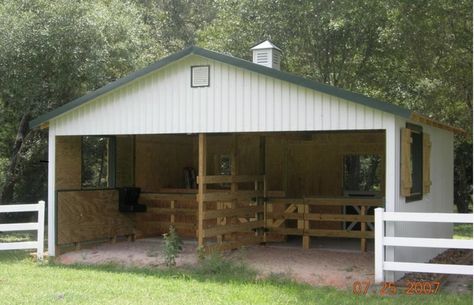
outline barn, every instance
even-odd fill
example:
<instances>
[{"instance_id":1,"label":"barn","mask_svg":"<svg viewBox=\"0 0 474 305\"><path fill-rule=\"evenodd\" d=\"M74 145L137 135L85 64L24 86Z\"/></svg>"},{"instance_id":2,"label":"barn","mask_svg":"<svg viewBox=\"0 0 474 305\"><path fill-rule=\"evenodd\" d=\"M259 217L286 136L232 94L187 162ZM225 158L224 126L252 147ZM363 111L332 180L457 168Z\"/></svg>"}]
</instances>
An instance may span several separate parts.
<instances>
[{"instance_id":1,"label":"barn","mask_svg":"<svg viewBox=\"0 0 474 305\"><path fill-rule=\"evenodd\" d=\"M316 238L350 239L360 241L360 250L364 252L374 235L374 208L383 207L388 211L431 212L453 212L453 137L459 130L398 106L280 71L281 50L268 40L252 47L252 62L193 46L185 49L36 118L30 122L30 127L47 129L49 133L48 198L48 249L51 257L67 246L125 236L136 238L161 235L172 224L181 236L197 240L196 244L209 251L232 249L244 245L285 241L291 238L299 240L302 248L309 248ZM387 223L386 232L403 236L452 237L452 224L409 223L402 226ZM438 253L440 249L418 248L393 249L388 246L385 257L405 261L425 261Z\"/></svg>"}]
</instances>

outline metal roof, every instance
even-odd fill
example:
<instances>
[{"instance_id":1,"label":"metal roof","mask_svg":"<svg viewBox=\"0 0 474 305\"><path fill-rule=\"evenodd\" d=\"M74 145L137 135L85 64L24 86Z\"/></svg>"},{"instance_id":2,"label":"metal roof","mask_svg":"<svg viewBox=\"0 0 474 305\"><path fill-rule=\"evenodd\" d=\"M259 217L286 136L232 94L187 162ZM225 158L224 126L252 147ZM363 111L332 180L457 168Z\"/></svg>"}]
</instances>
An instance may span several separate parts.
<instances>
[{"instance_id":1,"label":"metal roof","mask_svg":"<svg viewBox=\"0 0 474 305\"><path fill-rule=\"evenodd\" d=\"M186 56L193 54L245 69L304 87L351 101L365 106L406 118L413 116L411 111L402 107L388 103L360 94L343 89L309 80L292 74L263 66L242 59L201 48L192 46L168 56L154 63L149 66L110 83L88 94L74 100L59 107L32 120L29 124L30 128L35 128L61 115L74 109L79 106L126 84L176 61Z\"/></svg>"},{"instance_id":2,"label":"metal roof","mask_svg":"<svg viewBox=\"0 0 474 305\"><path fill-rule=\"evenodd\" d=\"M276 46L271 42L268 40L266 40L256 45L249 50L269 49L275 49L281 52L282 52L282 50Z\"/></svg>"}]
</instances>

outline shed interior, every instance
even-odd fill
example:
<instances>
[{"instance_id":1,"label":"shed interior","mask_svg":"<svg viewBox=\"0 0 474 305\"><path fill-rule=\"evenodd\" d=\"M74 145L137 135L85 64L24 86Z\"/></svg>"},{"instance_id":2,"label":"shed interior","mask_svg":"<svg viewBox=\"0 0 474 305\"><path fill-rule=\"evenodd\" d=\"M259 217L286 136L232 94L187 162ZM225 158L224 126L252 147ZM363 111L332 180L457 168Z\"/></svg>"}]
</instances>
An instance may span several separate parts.
<instances>
[{"instance_id":1,"label":"shed interior","mask_svg":"<svg viewBox=\"0 0 474 305\"><path fill-rule=\"evenodd\" d=\"M88 136L59 136L56 141L56 152L57 232L56 241L59 248L98 240L115 239L120 236L141 237L159 236L168 231L169 225L173 225L182 237L198 238L198 242L212 249L228 249L251 243L286 241L289 236L302 236L303 247L310 247L310 237L345 237L361 239L361 250L365 251L367 239L372 238L373 207L382 206L385 189L385 132L381 130L365 131L211 134ZM141 191L139 202L147 206L146 212L123 213L118 210L118 189L122 187L138 187Z\"/></svg>"}]
</instances>

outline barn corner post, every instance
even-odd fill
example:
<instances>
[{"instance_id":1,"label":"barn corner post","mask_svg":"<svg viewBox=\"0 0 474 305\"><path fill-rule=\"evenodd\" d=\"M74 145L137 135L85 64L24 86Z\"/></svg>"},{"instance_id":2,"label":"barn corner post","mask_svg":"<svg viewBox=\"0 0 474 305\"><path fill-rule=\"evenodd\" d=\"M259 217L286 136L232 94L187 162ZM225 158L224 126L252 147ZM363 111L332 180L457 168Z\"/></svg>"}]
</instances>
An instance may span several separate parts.
<instances>
[{"instance_id":1,"label":"barn corner post","mask_svg":"<svg viewBox=\"0 0 474 305\"><path fill-rule=\"evenodd\" d=\"M204 193L206 189L206 185L203 182L205 175L206 177L207 156L207 138L206 134L200 133L199 136L199 146L198 150L199 154L198 161L199 162L198 167L198 212L198 233L197 231L198 239L198 246L203 248L204 244L204 234L203 230L204 230L203 224L204 210Z\"/></svg>"},{"instance_id":2,"label":"barn corner post","mask_svg":"<svg viewBox=\"0 0 474 305\"><path fill-rule=\"evenodd\" d=\"M395 117L392 121L387 124L386 129L386 146L385 150L386 152L385 165L386 169L385 174L386 185L385 196L385 212L396 212L400 194L400 139L401 135L399 126L401 125ZM395 261L395 249L391 246L387 246L384 250L384 261ZM386 236L395 236L395 224L392 222L385 223L385 228L384 232ZM384 272L384 279L388 281L395 281L395 272Z\"/></svg>"},{"instance_id":3,"label":"barn corner post","mask_svg":"<svg viewBox=\"0 0 474 305\"><path fill-rule=\"evenodd\" d=\"M48 220L48 256L56 256L56 212L55 179L55 173L56 167L55 163L56 157L56 135L50 126L49 132L48 147L48 198L47 202L48 214L47 218Z\"/></svg>"}]
</instances>

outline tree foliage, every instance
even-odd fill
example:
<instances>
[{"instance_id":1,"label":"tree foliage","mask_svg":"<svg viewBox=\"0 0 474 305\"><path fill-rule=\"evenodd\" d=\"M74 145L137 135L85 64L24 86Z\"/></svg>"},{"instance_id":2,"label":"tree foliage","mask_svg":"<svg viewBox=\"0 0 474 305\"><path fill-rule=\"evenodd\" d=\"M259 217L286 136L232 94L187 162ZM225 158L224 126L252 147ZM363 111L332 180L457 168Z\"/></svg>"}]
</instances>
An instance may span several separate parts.
<instances>
[{"instance_id":1,"label":"tree foliage","mask_svg":"<svg viewBox=\"0 0 474 305\"><path fill-rule=\"evenodd\" d=\"M435 119L466 129L469 136L456 139L456 170L460 172L471 164L472 136L472 2L467 0L374 1L366 0L317 1L311 0L284 1L278 0L134 0L130 1L110 0L91 1L3 0L0 4L0 131L0 182L7 199L35 199L45 190L46 164L38 161L46 159L45 135L41 132L25 130L21 122L50 110L149 63L189 45L195 44L250 60L249 47L265 39L270 39L284 51L281 69L321 82L358 92L426 114ZM464 202L471 199L472 175L456 175L456 201Z\"/></svg>"}]
</instances>

